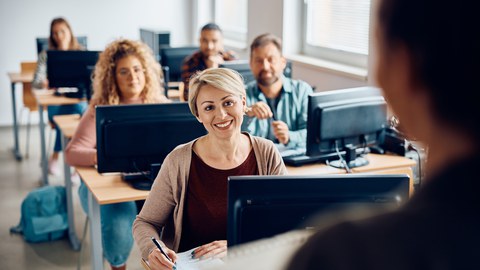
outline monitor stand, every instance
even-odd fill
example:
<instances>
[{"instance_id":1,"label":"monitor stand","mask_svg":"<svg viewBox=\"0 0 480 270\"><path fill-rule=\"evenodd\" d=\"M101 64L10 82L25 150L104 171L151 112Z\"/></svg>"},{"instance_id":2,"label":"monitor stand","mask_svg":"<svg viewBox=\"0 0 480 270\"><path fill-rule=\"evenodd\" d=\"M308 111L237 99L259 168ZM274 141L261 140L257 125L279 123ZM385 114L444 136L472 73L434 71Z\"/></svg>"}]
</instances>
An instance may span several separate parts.
<instances>
[{"instance_id":1,"label":"monitor stand","mask_svg":"<svg viewBox=\"0 0 480 270\"><path fill-rule=\"evenodd\" d=\"M328 162L328 166L329 165L336 168L346 168L346 163L348 166L348 168L353 168L368 165L369 161L365 158L362 156L357 156L356 149L353 145L347 145L345 148L345 157L343 160L341 159ZM365 149L363 152L364 154L369 152L367 147L363 149Z\"/></svg>"},{"instance_id":2,"label":"monitor stand","mask_svg":"<svg viewBox=\"0 0 480 270\"><path fill-rule=\"evenodd\" d=\"M122 173L122 180L126 182L134 188L136 189L143 190L150 190L153 183L157 175L160 168L161 164L151 164L150 167L150 171L145 171L129 173Z\"/></svg>"}]
</instances>

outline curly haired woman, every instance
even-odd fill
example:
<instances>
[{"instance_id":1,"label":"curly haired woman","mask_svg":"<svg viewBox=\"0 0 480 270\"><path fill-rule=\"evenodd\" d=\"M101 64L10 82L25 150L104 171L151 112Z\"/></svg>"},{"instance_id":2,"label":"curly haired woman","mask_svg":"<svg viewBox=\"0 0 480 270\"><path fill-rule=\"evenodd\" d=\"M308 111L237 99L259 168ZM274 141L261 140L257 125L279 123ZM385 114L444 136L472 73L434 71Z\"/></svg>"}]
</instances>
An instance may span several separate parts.
<instances>
[{"instance_id":1,"label":"curly haired woman","mask_svg":"<svg viewBox=\"0 0 480 270\"><path fill-rule=\"evenodd\" d=\"M162 75L160 65L155 61L152 51L143 43L136 41L121 39L110 43L104 51L100 54L99 59L95 67L93 82L94 93L88 109L83 116L77 129L71 141L65 151L67 162L73 166L92 166L97 164L96 151L95 106L100 105L134 104L145 103L161 103L170 101L163 94L161 83ZM137 208L134 202L126 202L101 206L101 212L103 247L105 257L113 269L126 269L126 261L133 245L132 230L132 224L137 213ZM88 215L87 198L87 188L82 181L79 191L79 196L84 210ZM115 239L114 243L105 239Z\"/></svg>"}]
</instances>

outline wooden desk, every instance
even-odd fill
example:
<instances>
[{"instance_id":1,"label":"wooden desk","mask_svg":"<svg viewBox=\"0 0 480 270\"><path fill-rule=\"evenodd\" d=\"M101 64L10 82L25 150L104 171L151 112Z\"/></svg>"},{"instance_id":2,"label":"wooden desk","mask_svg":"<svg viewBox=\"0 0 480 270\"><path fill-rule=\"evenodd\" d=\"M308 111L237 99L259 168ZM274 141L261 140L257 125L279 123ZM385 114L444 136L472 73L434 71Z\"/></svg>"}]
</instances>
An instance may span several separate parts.
<instances>
[{"instance_id":1,"label":"wooden desk","mask_svg":"<svg viewBox=\"0 0 480 270\"><path fill-rule=\"evenodd\" d=\"M67 209L69 229L69 238L72 248L77 251L80 250L80 242L76 234L74 218L73 198L72 191L72 182L71 177L70 166L66 162L65 156L63 159L64 163L64 178L66 193ZM57 126L59 127L62 145L62 149L65 149L69 141L73 136L76 130L80 120L81 115L77 114L70 115L59 115L52 117Z\"/></svg>"},{"instance_id":2,"label":"wooden desk","mask_svg":"<svg viewBox=\"0 0 480 270\"><path fill-rule=\"evenodd\" d=\"M48 186L48 160L45 141L45 131L44 108L52 105L67 105L80 103L83 99L72 98L68 98L61 96L57 96L53 95L54 90L35 90L34 93L37 103L39 107L40 131L41 154L42 176L43 184Z\"/></svg>"},{"instance_id":3,"label":"wooden desk","mask_svg":"<svg viewBox=\"0 0 480 270\"><path fill-rule=\"evenodd\" d=\"M101 231L100 205L147 199L149 191L136 190L122 180L120 174L99 174L94 167L75 167L82 180L88 188L88 195L89 219L91 231L90 238L92 247L91 251L92 269L103 269L103 253ZM413 176L412 167L416 165L415 161L404 157L398 156L369 154L365 157L370 161L369 165L351 169L355 173L379 173L408 174L410 177L410 195L413 191ZM318 163L296 167L287 166L288 173L294 175L335 174L341 174L346 173L345 170L331 167L324 164ZM72 137L78 125L80 117L77 115L65 115L63 116L55 116L54 119L64 135L65 140ZM69 167L65 163L65 174L66 188L68 183L71 197L71 184ZM68 210L73 214L73 208ZM67 192L67 201L69 196Z\"/></svg>"},{"instance_id":4,"label":"wooden desk","mask_svg":"<svg viewBox=\"0 0 480 270\"><path fill-rule=\"evenodd\" d=\"M76 167L77 171L88 188L89 192L88 197L88 202L90 217L90 224L91 232L90 234L92 247L91 251L92 265L92 269L103 269L103 261L102 254L100 205L146 199L149 192L134 189L122 180L120 174L106 174L100 175L94 167ZM402 157L397 156L377 155L370 154L366 157L370 160L371 164L362 168L358 168L353 172L362 173L405 173L409 175L411 179L413 175L411 167L415 165L415 161ZM287 166L287 169L290 174L304 175L313 174L332 174L345 173L344 170L333 168L324 164L315 164L299 167L291 167ZM410 185L412 191L413 184Z\"/></svg>"},{"instance_id":5,"label":"wooden desk","mask_svg":"<svg viewBox=\"0 0 480 270\"><path fill-rule=\"evenodd\" d=\"M391 174L407 174L410 179L409 195L413 195L413 172L412 167L416 166L416 161L400 156L372 154L368 154L365 158L369 161L368 165L351 169L353 173L368 173ZM347 172L343 169L335 168L325 164L317 163L315 164L310 164L297 167L287 166L288 173L292 175L304 175L327 174L344 174Z\"/></svg>"},{"instance_id":6,"label":"wooden desk","mask_svg":"<svg viewBox=\"0 0 480 270\"><path fill-rule=\"evenodd\" d=\"M88 188L88 200L89 216L90 230L91 252L91 261L92 265L91 269L103 269L103 254L101 228L100 205L147 199L149 191L146 191L134 189L121 179L120 174L106 174L100 175L94 167L76 167L76 169L82 179Z\"/></svg>"},{"instance_id":7,"label":"wooden desk","mask_svg":"<svg viewBox=\"0 0 480 270\"><path fill-rule=\"evenodd\" d=\"M8 72L7 74L9 78L11 85L12 103L13 115L14 147L13 151L16 159L19 161L23 158L19 148L18 127L17 117L16 100L16 96L15 85L18 83L32 83L34 76L34 72L17 73L19 72Z\"/></svg>"}]
</instances>

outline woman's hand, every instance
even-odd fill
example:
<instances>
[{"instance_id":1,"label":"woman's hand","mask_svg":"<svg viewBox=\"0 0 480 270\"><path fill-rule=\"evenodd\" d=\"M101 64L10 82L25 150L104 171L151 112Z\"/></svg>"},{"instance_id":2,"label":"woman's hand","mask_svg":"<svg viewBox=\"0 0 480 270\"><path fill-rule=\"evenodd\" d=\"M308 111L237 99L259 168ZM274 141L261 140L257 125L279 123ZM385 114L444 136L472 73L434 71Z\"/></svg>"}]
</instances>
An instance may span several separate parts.
<instances>
[{"instance_id":1,"label":"woman's hand","mask_svg":"<svg viewBox=\"0 0 480 270\"><path fill-rule=\"evenodd\" d=\"M149 265L152 270L171 270L176 268L175 264L177 259L177 256L175 252L165 246L162 246L162 247L170 258L171 258L173 262L169 261L161 252L158 248L156 248L149 254L148 259Z\"/></svg>"},{"instance_id":2,"label":"woman's hand","mask_svg":"<svg viewBox=\"0 0 480 270\"><path fill-rule=\"evenodd\" d=\"M218 240L201 246L197 248L193 251L192 256L193 258L204 259L213 257L218 258L222 258L226 256L227 254L227 241L225 240Z\"/></svg>"}]
</instances>

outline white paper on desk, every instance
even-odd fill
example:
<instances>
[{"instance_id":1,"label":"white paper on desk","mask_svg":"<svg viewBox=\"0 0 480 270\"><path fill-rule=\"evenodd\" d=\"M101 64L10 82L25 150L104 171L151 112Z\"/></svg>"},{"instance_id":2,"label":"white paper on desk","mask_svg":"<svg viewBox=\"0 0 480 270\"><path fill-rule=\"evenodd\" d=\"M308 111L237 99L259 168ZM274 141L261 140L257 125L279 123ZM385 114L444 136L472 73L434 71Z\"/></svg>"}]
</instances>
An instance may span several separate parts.
<instances>
[{"instance_id":1,"label":"white paper on desk","mask_svg":"<svg viewBox=\"0 0 480 270\"><path fill-rule=\"evenodd\" d=\"M192 249L181 253L177 253L176 269L179 270L198 270L207 268L213 266L223 265L224 261L219 258L210 258L199 260L201 259L196 259L192 258L192 251L197 248Z\"/></svg>"}]
</instances>

